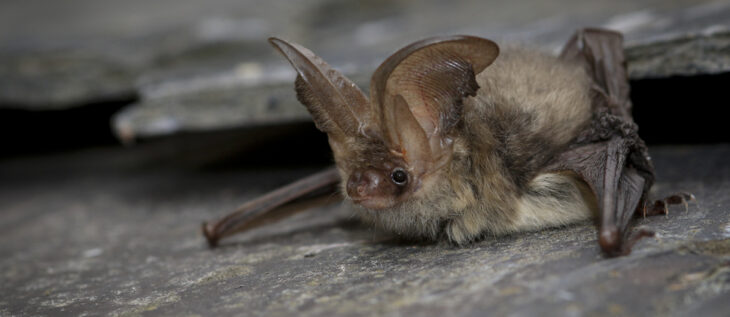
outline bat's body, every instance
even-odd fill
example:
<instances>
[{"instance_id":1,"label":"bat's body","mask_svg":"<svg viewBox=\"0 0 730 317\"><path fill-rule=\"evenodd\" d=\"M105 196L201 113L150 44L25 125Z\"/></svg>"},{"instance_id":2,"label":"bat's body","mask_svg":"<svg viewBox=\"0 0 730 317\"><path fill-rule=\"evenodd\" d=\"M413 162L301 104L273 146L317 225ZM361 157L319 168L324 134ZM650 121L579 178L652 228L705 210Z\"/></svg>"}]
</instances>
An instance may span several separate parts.
<instances>
[{"instance_id":1,"label":"bat's body","mask_svg":"<svg viewBox=\"0 0 730 317\"><path fill-rule=\"evenodd\" d=\"M624 61L621 35L610 31L586 29L576 33L558 57L523 49L502 50L491 40L468 36L431 38L413 43L391 55L373 74L369 99L360 89L306 48L275 38L269 40L287 58L298 73L295 84L298 98L309 110L317 127L327 134L336 164L336 170L326 171L276 191L245 206L239 211L203 229L211 244L245 226L255 217L316 189L340 182L342 192L364 220L405 236L431 239L444 238L459 244L470 242L483 235L496 235L563 225L598 216L600 246L609 255L625 254L630 249L629 222L636 210L645 206L647 192L653 182L653 167L631 116L628 83ZM679 203L692 195L678 195L656 203L649 213L666 210L666 203Z\"/></svg>"},{"instance_id":2,"label":"bat's body","mask_svg":"<svg viewBox=\"0 0 730 317\"><path fill-rule=\"evenodd\" d=\"M453 140L453 154L450 163L422 178L422 187L409 200L386 210L357 208L362 218L392 231L409 236L435 238L444 233L449 240L459 243L468 242L483 234L501 234L566 224L585 219L595 215L595 200L589 195L584 182L566 173L541 172L542 168L589 124L592 114L589 79L579 64L564 62L553 56L526 49L502 50L494 63L476 76L478 87L476 96L465 98L463 106L463 129ZM370 148L358 155L365 155L379 150ZM348 173L348 166L339 166L344 175Z\"/></svg>"}]
</instances>

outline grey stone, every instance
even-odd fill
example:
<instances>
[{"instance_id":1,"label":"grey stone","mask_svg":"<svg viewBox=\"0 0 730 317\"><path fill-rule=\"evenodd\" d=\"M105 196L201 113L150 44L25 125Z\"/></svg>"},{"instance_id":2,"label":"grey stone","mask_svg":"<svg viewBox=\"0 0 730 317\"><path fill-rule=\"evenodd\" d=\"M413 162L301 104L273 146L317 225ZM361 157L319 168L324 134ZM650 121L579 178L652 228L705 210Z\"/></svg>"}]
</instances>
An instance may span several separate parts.
<instances>
[{"instance_id":1,"label":"grey stone","mask_svg":"<svg viewBox=\"0 0 730 317\"><path fill-rule=\"evenodd\" d=\"M288 69L282 72L286 80L277 79L269 73L260 71L258 64L241 64L238 76L222 76L218 79L209 78L175 83L169 86L160 86L149 89L151 97L144 99L140 102L127 107L115 115L112 120L112 125L119 138L126 143L132 143L137 139L170 135L182 132L200 132L243 127L274 126L295 122L311 122L311 118L305 107L300 104L296 98L292 78L296 77L295 73ZM350 77L361 86L365 86L365 76L357 75ZM211 81L217 84L210 85Z\"/></svg>"},{"instance_id":2,"label":"grey stone","mask_svg":"<svg viewBox=\"0 0 730 317\"><path fill-rule=\"evenodd\" d=\"M146 102L128 107L115 115L113 122L118 137L125 143L130 143L141 137L151 137L189 131L199 132L209 130L216 130L243 126L252 127L259 125L284 124L294 122L309 122L309 115L304 107L298 104L290 86L274 85L254 87L220 87L152 99ZM247 107L237 106L241 100L246 100Z\"/></svg>"},{"instance_id":3,"label":"grey stone","mask_svg":"<svg viewBox=\"0 0 730 317\"><path fill-rule=\"evenodd\" d=\"M454 12L439 10L439 5L434 3L411 5L399 2L390 3L386 8L374 6L359 7L360 13L351 12L352 3L328 3L312 5L310 19L301 22L312 34L303 38L312 44L311 48L338 68L344 69L365 91L369 85L368 78L380 61L392 51L415 39L445 33L468 33L497 39L504 43L525 43L548 50L557 50L577 28L591 24L618 30L624 32L628 45L628 63L632 79L680 75L720 73L727 70L727 53L724 30L730 20L730 3L722 2L697 3L693 1L659 5L650 1L644 3L645 7L634 4L614 4L591 15L580 10L587 10L582 4L566 1L562 6L573 10L539 12L551 17L546 18L518 4L501 4L488 10L483 2L468 2L454 8ZM138 138L166 135L187 131L204 131L212 129L291 121L293 113L297 113L296 120L309 120L293 97L293 91L279 90L278 87L291 87L295 74L270 65L276 62L258 63L249 62L213 75L169 78L141 87L143 99L138 103L129 107L113 120L113 127L126 143ZM188 106L190 94L198 93L204 96L212 96L223 90L231 103L223 107L211 106L205 115L191 112ZM257 78L246 81L234 76L247 65L256 65L261 71ZM156 124L185 116L188 120L177 120L167 129L157 129ZM267 108L268 101L273 99L281 101L281 107L274 109ZM219 105L220 99L215 98L209 101L198 97L192 97L202 103ZM368 21L369 17L385 15L389 18ZM280 57L277 64L289 67ZM267 109L266 116L261 116L260 109ZM331 21L322 18L325 10ZM166 96L161 101L155 97L161 94ZM251 112L258 114L247 118Z\"/></svg>"},{"instance_id":4,"label":"grey stone","mask_svg":"<svg viewBox=\"0 0 730 317\"><path fill-rule=\"evenodd\" d=\"M6 160L0 166L0 282L0 315L101 315L124 316L153 315L250 315L257 316L290 315L306 316L419 315L425 316L528 315L721 316L727 314L730 295L730 170L728 145L651 148L659 177L653 195L657 197L683 189L696 194L698 203L672 208L669 215L636 220L638 226L656 231L658 237L642 239L629 256L606 259L599 252L594 225L587 223L503 237L490 237L472 245L458 247L446 244L400 241L396 237L365 227L353 220L346 204L325 206L231 238L215 251L207 248L200 232L200 221L220 216L248 199L314 170L310 168L214 168L183 166L177 163L191 153L161 151L161 145L147 143L131 149L99 149L47 157Z\"/></svg>"},{"instance_id":5,"label":"grey stone","mask_svg":"<svg viewBox=\"0 0 730 317\"><path fill-rule=\"evenodd\" d=\"M71 0L61 4L46 3L40 11L35 3L19 2L0 2L0 108L16 108L34 110L46 110L61 109L102 102L141 93L140 87L151 82L222 71L242 61L251 60L263 61L262 54L271 55L270 51L264 44L267 36L291 29L298 19L291 17L303 9L296 2L288 5L289 10L278 10L282 2L213 0L203 3L192 1L161 1L151 4L145 1L106 1L91 3L79 0ZM296 34L298 30L288 32Z\"/></svg>"},{"instance_id":6,"label":"grey stone","mask_svg":"<svg viewBox=\"0 0 730 317\"><path fill-rule=\"evenodd\" d=\"M730 31L726 29L712 31L706 34L689 34L679 37L631 46L626 49L629 69L629 74L632 79L663 78L674 76L684 76L717 74L730 71Z\"/></svg>"},{"instance_id":7,"label":"grey stone","mask_svg":"<svg viewBox=\"0 0 730 317\"><path fill-rule=\"evenodd\" d=\"M61 109L101 102L133 99L136 92L132 82L140 73L138 68L112 56L79 50L63 50L59 51L28 52L0 54L0 107L34 110L46 110Z\"/></svg>"},{"instance_id":8,"label":"grey stone","mask_svg":"<svg viewBox=\"0 0 730 317\"><path fill-rule=\"evenodd\" d=\"M727 26L730 8L726 1L699 1L623 0L603 4L572 0L563 0L546 5L542 1L493 3L473 0L447 6L441 2L379 1L370 2L321 0L304 2L214 0L204 4L193 1L158 1L153 4L140 0L93 2L72 0L59 4L45 4L42 11L30 2L0 2L0 106L37 110L65 108L143 95L159 86L170 87L193 80L213 80L245 63L271 64L274 59L281 63L265 42L266 37L276 35L295 40L315 50L336 65L352 64L366 73L393 50L416 39L441 34L466 33L512 42L520 42L553 49L562 44L575 29L589 25L613 28L626 33L629 40L638 42L663 35L702 31L715 26ZM140 126L140 135L149 128Z\"/></svg>"}]
</instances>

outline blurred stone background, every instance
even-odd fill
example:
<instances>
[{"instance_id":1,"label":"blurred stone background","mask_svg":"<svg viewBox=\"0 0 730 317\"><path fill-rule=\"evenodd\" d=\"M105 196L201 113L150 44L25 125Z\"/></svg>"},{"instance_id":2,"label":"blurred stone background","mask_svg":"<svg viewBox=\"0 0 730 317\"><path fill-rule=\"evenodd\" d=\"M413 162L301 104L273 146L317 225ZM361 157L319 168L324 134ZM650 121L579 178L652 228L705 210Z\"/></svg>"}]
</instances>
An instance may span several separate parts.
<instances>
[{"instance_id":1,"label":"blurred stone background","mask_svg":"<svg viewBox=\"0 0 730 317\"><path fill-rule=\"evenodd\" d=\"M0 315L267 315L288 314L323 315L418 314L581 315L722 315L730 309L730 219L728 207L730 133L725 122L730 65L730 1L574 1L305 1L213 1L0 0L0 265ZM223 248L208 251L198 231L201 220L218 217L244 201L325 166L330 161L325 137L317 132L293 92L294 71L265 41L270 35L292 40L307 46L367 90L369 75L388 54L415 40L433 35L470 34L556 52L577 27L604 27L624 32L636 119L643 137L651 144L659 176L655 196L683 189L697 194L700 204L638 223L657 231L660 238L643 240L631 256L604 260L599 253L592 224L487 240L465 248L407 243L353 222L346 206L331 206L238 236Z\"/></svg>"}]
</instances>

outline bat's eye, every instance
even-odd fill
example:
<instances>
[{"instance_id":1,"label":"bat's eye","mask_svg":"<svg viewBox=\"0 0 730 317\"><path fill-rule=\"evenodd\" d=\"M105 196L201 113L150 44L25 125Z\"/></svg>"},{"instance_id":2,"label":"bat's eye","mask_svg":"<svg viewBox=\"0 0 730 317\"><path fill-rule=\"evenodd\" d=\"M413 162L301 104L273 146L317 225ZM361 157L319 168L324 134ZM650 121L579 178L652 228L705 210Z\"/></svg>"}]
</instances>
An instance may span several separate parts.
<instances>
[{"instance_id":1,"label":"bat's eye","mask_svg":"<svg viewBox=\"0 0 730 317\"><path fill-rule=\"evenodd\" d=\"M407 173L404 169L400 168L395 168L391 174L391 180L397 185L401 186L405 185L408 180L408 175Z\"/></svg>"}]
</instances>

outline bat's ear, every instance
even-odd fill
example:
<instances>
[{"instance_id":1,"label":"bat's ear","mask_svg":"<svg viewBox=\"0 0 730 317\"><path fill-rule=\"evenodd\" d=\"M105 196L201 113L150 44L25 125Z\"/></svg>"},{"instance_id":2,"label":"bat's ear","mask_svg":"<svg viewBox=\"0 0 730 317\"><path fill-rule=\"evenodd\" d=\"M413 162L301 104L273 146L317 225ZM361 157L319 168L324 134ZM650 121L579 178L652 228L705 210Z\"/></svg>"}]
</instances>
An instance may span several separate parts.
<instances>
[{"instance_id":1,"label":"bat's ear","mask_svg":"<svg viewBox=\"0 0 730 317\"><path fill-rule=\"evenodd\" d=\"M386 143L395 151L408 153L404 147L413 146L404 144L404 140L424 142L425 146L416 146L417 150L428 146L431 157L439 157L449 133L461 121L463 98L475 95L478 88L475 75L480 73L495 60L499 53L499 46L490 40L469 36L452 36L426 39L409 45L390 56L376 71L372 77L370 95L374 114L380 121ZM420 132L407 131L403 129L420 128ZM411 124L414 119L417 125Z\"/></svg>"},{"instance_id":2,"label":"bat's ear","mask_svg":"<svg viewBox=\"0 0 730 317\"><path fill-rule=\"evenodd\" d=\"M305 105L311 114L316 125L321 131L325 132L336 142L343 142L345 137L353 137L359 135L366 135L369 131L370 120L369 103L362 91L351 81L335 70L311 51L295 43L292 43L273 37L268 41L286 57L298 73L296 84L297 97L301 103Z\"/></svg>"}]
</instances>

